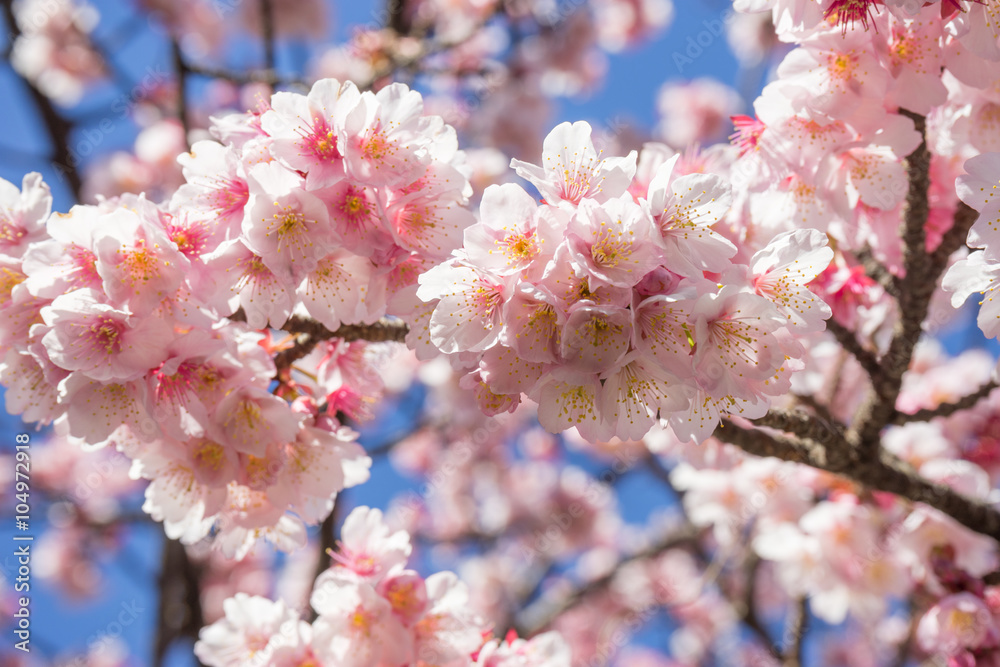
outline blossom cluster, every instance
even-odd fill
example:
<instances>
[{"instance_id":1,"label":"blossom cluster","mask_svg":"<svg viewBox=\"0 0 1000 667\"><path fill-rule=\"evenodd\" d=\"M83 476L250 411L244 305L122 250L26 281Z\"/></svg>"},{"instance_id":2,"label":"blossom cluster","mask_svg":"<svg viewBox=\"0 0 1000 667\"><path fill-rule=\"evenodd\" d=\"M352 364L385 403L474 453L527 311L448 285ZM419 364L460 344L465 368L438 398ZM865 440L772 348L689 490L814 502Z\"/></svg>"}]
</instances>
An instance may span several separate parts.
<instances>
[{"instance_id":1,"label":"blossom cluster","mask_svg":"<svg viewBox=\"0 0 1000 667\"><path fill-rule=\"evenodd\" d=\"M588 123L562 124L546 137L542 166L512 161L517 173L535 186L544 198L541 205L518 184L491 186L483 195L478 222L465 230L464 245L453 258L420 275L417 296L435 305L425 325L430 344L472 368L469 378L484 410L492 414L515 408L522 392L538 402L540 423L554 433L576 426L588 439L639 439L659 420L666 421L683 440L708 438L722 415L761 416L774 396L786 393L801 350L794 337L823 329L829 308L805 286L827 267L832 255L823 233L806 229L780 234L748 260L735 259L737 247L713 228L730 207L731 191L720 175L683 172L677 155L663 145L647 144L641 156L603 157L594 148Z\"/></svg>"},{"instance_id":2,"label":"blossom cluster","mask_svg":"<svg viewBox=\"0 0 1000 667\"><path fill-rule=\"evenodd\" d=\"M405 315L419 269L448 255L472 215L463 206L469 189L455 135L439 117L423 115L420 95L399 84L363 94L353 84L324 79L308 95L277 93L256 112L217 119L214 130L221 141L199 141L181 159L186 180L167 204L153 204L143 196L125 195L50 216L51 196L38 174L26 175L22 189L0 182L3 361L0 372L9 412L42 424L54 422L58 431L92 448L113 444L133 460L132 475L148 479L145 510L164 524L168 535L190 544L212 533L228 554L242 555L262 535L286 549L305 542L305 526L324 519L338 490L367 480L370 462L341 416L362 417L382 389L378 345L330 340L315 346L296 368L307 371L295 380L271 358L290 344L256 330L284 325L291 316L311 317L335 331L342 323L370 322L391 311L389 297L398 297Z\"/></svg>"},{"instance_id":3,"label":"blossom cluster","mask_svg":"<svg viewBox=\"0 0 1000 667\"><path fill-rule=\"evenodd\" d=\"M224 602L225 617L202 630L194 652L208 667L244 667L251 664L283 667L307 664L321 666L354 667L433 665L444 667L570 667L569 649L557 633L544 633L526 641L512 635L502 641L491 637L490 627L468 607L469 595L465 584L449 571L424 577L406 566L412 550L408 533L389 529L378 510L360 506L345 519L338 549L330 554L334 563L316 579L309 602L317 617L311 624L283 601L239 593Z\"/></svg>"},{"instance_id":4,"label":"blossom cluster","mask_svg":"<svg viewBox=\"0 0 1000 667\"><path fill-rule=\"evenodd\" d=\"M966 259L957 256L942 282L957 308L972 292L986 292L978 322L988 335L996 336L990 239L998 214L990 193L1000 180L995 133L988 130L998 101L995 87L1000 50L989 3L922 2L756 1L735 2L739 12L770 12L776 39L793 45L754 105L754 117L737 117L733 145L711 158L723 164L739 194L726 220L738 245L753 247L774 234L808 226L827 233L837 248L832 264L811 286L831 306L835 320L854 331L864 347L884 353L900 319L914 314L900 313L886 291L923 279L907 274L907 253L935 253L953 225L967 214L962 202L980 213L968 241L977 250ZM836 623L849 614L868 622L886 612L887 599L926 594L930 608L917 610L916 642L922 650L962 665L996 660L997 627L993 616L981 613L995 596L980 579L997 565L996 543L973 534L928 506L910 507L882 493L865 503L859 489L844 488L822 474L796 474L794 487L812 487L811 498L786 496L788 480L758 479L745 462L727 471L681 469L677 476L702 524L714 524L717 540L733 539L732 512L745 509L754 518L753 550L778 564L777 581L790 596L810 595L812 613ZM990 430L997 403L993 395L970 413L889 427L881 437L884 449L908 462L922 476L985 502L995 502L995 442ZM918 346L895 407L907 415L957 400L989 381L993 360L971 350L952 361L926 344ZM811 337L801 341L806 345L805 368L791 383L796 395L826 395L830 412L849 427L868 392L866 373L852 361L837 361L840 348L827 338ZM930 301L925 327L933 331L955 318L939 288ZM901 238L923 215L918 248L905 248ZM927 183L913 181L923 159L929 160ZM873 262L887 269L888 276L867 275ZM766 504L749 502L763 490Z\"/></svg>"}]
</instances>

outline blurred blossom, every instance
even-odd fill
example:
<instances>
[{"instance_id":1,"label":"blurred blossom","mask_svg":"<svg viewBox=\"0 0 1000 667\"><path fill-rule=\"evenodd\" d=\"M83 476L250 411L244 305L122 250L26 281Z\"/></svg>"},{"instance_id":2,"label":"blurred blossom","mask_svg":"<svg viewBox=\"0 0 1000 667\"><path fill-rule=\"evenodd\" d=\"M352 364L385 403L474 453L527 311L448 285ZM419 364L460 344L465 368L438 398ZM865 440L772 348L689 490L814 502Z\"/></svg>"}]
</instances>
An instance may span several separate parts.
<instances>
[{"instance_id":1,"label":"blurred blossom","mask_svg":"<svg viewBox=\"0 0 1000 667\"><path fill-rule=\"evenodd\" d=\"M14 12L21 34L14 43L10 59L14 68L37 86L47 96L62 105L71 106L79 102L88 86L106 75L103 59L91 44L90 35L99 20L98 10L81 0L20 0L14 3Z\"/></svg>"},{"instance_id":2,"label":"blurred blossom","mask_svg":"<svg viewBox=\"0 0 1000 667\"><path fill-rule=\"evenodd\" d=\"M167 199L184 181L181 168L176 159L178 155L186 151L183 128L175 119L157 121L140 131L135 141L134 152L118 151L88 164L84 172L83 200L94 201L100 196L111 197L127 193L145 192L155 200Z\"/></svg>"},{"instance_id":3,"label":"blurred blossom","mask_svg":"<svg viewBox=\"0 0 1000 667\"><path fill-rule=\"evenodd\" d=\"M321 38L327 34L327 3L323 0L271 0L271 5L273 26L276 36L282 38ZM261 10L260 2L241 2L230 4L239 9L244 24L249 31L258 35L263 35Z\"/></svg>"},{"instance_id":4,"label":"blurred blossom","mask_svg":"<svg viewBox=\"0 0 1000 667\"><path fill-rule=\"evenodd\" d=\"M600 46L609 52L618 52L657 31L666 29L673 17L674 9L671 0L592 0L591 4L593 8Z\"/></svg>"},{"instance_id":5,"label":"blurred blossom","mask_svg":"<svg viewBox=\"0 0 1000 667\"><path fill-rule=\"evenodd\" d=\"M325 78L334 78L342 80L367 81L371 79L375 70L372 60L353 48L341 45L326 49L313 59L310 68L310 75L316 79Z\"/></svg>"},{"instance_id":6,"label":"blurred blossom","mask_svg":"<svg viewBox=\"0 0 1000 667\"><path fill-rule=\"evenodd\" d=\"M736 57L744 67L753 67L763 62L781 43L777 38L770 15L763 13L746 14L742 13L733 13L725 24L727 42Z\"/></svg>"},{"instance_id":7,"label":"blurred blossom","mask_svg":"<svg viewBox=\"0 0 1000 667\"><path fill-rule=\"evenodd\" d=\"M743 106L742 100L737 92L728 86L711 78L699 78L686 82L668 82L660 89L657 105L660 121L658 129L659 134L671 147L682 148L694 144L709 144L725 139L733 127L729 117L740 112Z\"/></svg>"},{"instance_id":8,"label":"blurred blossom","mask_svg":"<svg viewBox=\"0 0 1000 667\"><path fill-rule=\"evenodd\" d=\"M186 51L201 56L215 52L220 46L225 36L226 23L224 19L231 7L221 2L210 0L137 0L140 6L158 18L171 33L179 38Z\"/></svg>"}]
</instances>

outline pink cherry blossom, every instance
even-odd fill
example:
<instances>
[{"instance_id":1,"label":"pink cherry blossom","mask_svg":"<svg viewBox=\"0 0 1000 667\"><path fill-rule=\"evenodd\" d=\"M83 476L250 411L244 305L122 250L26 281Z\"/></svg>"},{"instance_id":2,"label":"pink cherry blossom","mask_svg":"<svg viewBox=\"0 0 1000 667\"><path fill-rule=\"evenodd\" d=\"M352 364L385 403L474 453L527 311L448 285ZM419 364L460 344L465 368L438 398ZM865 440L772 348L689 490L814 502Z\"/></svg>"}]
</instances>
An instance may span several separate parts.
<instances>
[{"instance_id":1,"label":"pink cherry blossom","mask_svg":"<svg viewBox=\"0 0 1000 667\"><path fill-rule=\"evenodd\" d=\"M515 169L516 173L532 183L547 201L554 203L564 201L571 205L578 204L585 196L600 201L619 196L624 193L635 172L636 153L623 158L601 158L591 139L592 127L583 121L575 123L562 123L550 132L545 141L542 154L543 164L539 166L513 159L510 166Z\"/></svg>"},{"instance_id":2,"label":"pink cherry blossom","mask_svg":"<svg viewBox=\"0 0 1000 667\"><path fill-rule=\"evenodd\" d=\"M42 309L42 317L49 328L42 341L49 359L58 366L68 371L81 371L89 377L99 381L135 379L164 360L167 345L174 339L174 333L168 323L153 317L141 319L101 302L100 295L91 289L73 291L56 298L51 304Z\"/></svg>"},{"instance_id":3,"label":"pink cherry blossom","mask_svg":"<svg viewBox=\"0 0 1000 667\"><path fill-rule=\"evenodd\" d=\"M278 93L273 96L269 109L260 117L261 129L273 138L269 148L273 155L290 169L308 173L305 185L308 190L315 190L332 185L344 177L345 171L343 126L345 119L360 102L361 94L352 82L341 83L335 79L324 79L314 85L307 96L291 93Z\"/></svg>"},{"instance_id":4,"label":"pink cherry blossom","mask_svg":"<svg viewBox=\"0 0 1000 667\"><path fill-rule=\"evenodd\" d=\"M970 593L963 592L946 597L939 601L924 614L917 627L916 637L922 649L930 653L942 652L948 655L955 655L963 649L974 649L979 647L990 633L996 631L992 615L982 599Z\"/></svg>"}]
</instances>

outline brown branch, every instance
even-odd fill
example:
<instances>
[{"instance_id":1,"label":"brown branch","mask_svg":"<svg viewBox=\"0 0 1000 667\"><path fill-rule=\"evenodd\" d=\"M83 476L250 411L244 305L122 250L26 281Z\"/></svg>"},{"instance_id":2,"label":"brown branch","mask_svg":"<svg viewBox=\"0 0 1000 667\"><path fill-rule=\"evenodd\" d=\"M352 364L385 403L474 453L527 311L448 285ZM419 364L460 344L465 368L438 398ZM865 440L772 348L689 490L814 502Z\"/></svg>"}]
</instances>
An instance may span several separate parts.
<instances>
[{"instance_id":1,"label":"brown branch","mask_svg":"<svg viewBox=\"0 0 1000 667\"><path fill-rule=\"evenodd\" d=\"M762 417L751 420L755 425L768 427L791 433L808 440L828 446L846 446L846 441L843 425L838 422L831 423L816 415L812 415L802 411L796 411L788 412L780 410L773 410Z\"/></svg>"},{"instance_id":2,"label":"brown branch","mask_svg":"<svg viewBox=\"0 0 1000 667\"><path fill-rule=\"evenodd\" d=\"M295 340L292 346L279 352L274 358L276 371L273 379L281 380L291 368L294 362L310 354L319 342L319 339L308 334L300 334L295 337Z\"/></svg>"},{"instance_id":3,"label":"brown branch","mask_svg":"<svg viewBox=\"0 0 1000 667\"><path fill-rule=\"evenodd\" d=\"M200 567L191 561L184 546L178 541L164 538L161 563L161 571L158 578L159 588L159 595L153 667L162 667L169 648L176 640L184 638L197 639L198 634L204 623L200 600Z\"/></svg>"},{"instance_id":4,"label":"brown branch","mask_svg":"<svg viewBox=\"0 0 1000 667\"><path fill-rule=\"evenodd\" d=\"M335 337L349 342L362 340L370 342L403 342L409 331L408 326L405 322L383 318L377 322L369 324L342 325L334 332L325 331L324 338Z\"/></svg>"},{"instance_id":5,"label":"brown branch","mask_svg":"<svg viewBox=\"0 0 1000 667\"><path fill-rule=\"evenodd\" d=\"M252 83L263 83L273 86L293 86L308 89L311 84L305 80L300 78L282 76L272 70L258 71L241 71L212 67L196 63L186 62L189 74L203 77L220 79L241 85Z\"/></svg>"},{"instance_id":6,"label":"brown branch","mask_svg":"<svg viewBox=\"0 0 1000 667\"><path fill-rule=\"evenodd\" d=\"M504 12L505 3L497 3L494 11L482 17L476 25L459 38L451 40L423 39L419 49L416 53L404 56L393 50L386 54L389 61L374 71L366 82L356 81L360 89L370 89L376 82L401 70L412 70L427 58L464 45L473 37L495 16ZM406 15L407 0L387 0L387 28L392 30L398 36L407 36L416 37L414 28Z\"/></svg>"},{"instance_id":7,"label":"brown branch","mask_svg":"<svg viewBox=\"0 0 1000 667\"><path fill-rule=\"evenodd\" d=\"M886 292L895 297L898 297L900 293L900 283L899 278L890 272L872 253L871 248L867 245L859 249L852 251L856 258L864 268L867 275L878 283Z\"/></svg>"},{"instance_id":8,"label":"brown branch","mask_svg":"<svg viewBox=\"0 0 1000 667\"><path fill-rule=\"evenodd\" d=\"M697 539L698 532L691 527L687 527L678 532L664 536L644 549L621 559L607 574L584 583L555 600L548 601L543 599L526 608L520 615L534 620L530 623L520 620L514 625L518 635L522 637L530 637L547 627L559 616L575 606L587 597L604 590L609 586L618 570L626 564L654 557L671 549L689 545Z\"/></svg>"},{"instance_id":9,"label":"brown branch","mask_svg":"<svg viewBox=\"0 0 1000 667\"><path fill-rule=\"evenodd\" d=\"M810 409L821 419L832 424L840 424L837 418L833 413L828 405L821 403L814 395L797 394L793 394L796 401L802 405Z\"/></svg>"},{"instance_id":10,"label":"brown branch","mask_svg":"<svg viewBox=\"0 0 1000 667\"><path fill-rule=\"evenodd\" d=\"M360 324L343 324L335 331L331 331L320 323L310 318L298 316L291 316L280 329L289 333L298 334L321 341L336 338L350 342L362 340L370 342L404 342L405 338L409 331L408 325L403 321L386 318L381 319L374 323ZM246 321L245 313L240 309L228 317L231 321L242 322Z\"/></svg>"},{"instance_id":11,"label":"brown branch","mask_svg":"<svg viewBox=\"0 0 1000 667\"><path fill-rule=\"evenodd\" d=\"M839 344L855 358L867 374L874 376L880 372L880 367L876 355L862 346L854 332L848 329L833 317L826 320L826 330L832 334Z\"/></svg>"},{"instance_id":12,"label":"brown branch","mask_svg":"<svg viewBox=\"0 0 1000 667\"><path fill-rule=\"evenodd\" d=\"M921 136L921 143L905 160L908 184L908 189L903 208L903 224L901 229L905 278L901 281L898 299L899 315L887 352L879 361L880 371L871 375L873 390L859 408L852 421L850 441L873 457L880 446L879 433L892 418L904 375L909 366L916 345L920 337L931 299L942 267L933 266L926 249L926 224L929 212L928 191L930 184L930 155L925 139L926 123L924 117L902 109L902 114L910 118Z\"/></svg>"},{"instance_id":13,"label":"brown branch","mask_svg":"<svg viewBox=\"0 0 1000 667\"><path fill-rule=\"evenodd\" d=\"M760 557L750 549L745 560L744 567L747 586L742 599L735 609L739 615L743 623L755 633L765 647L770 651L772 646L771 639L767 630L757 613L755 601L757 584L757 575L761 561Z\"/></svg>"},{"instance_id":14,"label":"brown branch","mask_svg":"<svg viewBox=\"0 0 1000 667\"><path fill-rule=\"evenodd\" d=\"M185 145L190 149L190 120L188 112L187 87L187 81L189 70L182 53L181 47L177 39L171 39L170 43L173 66L177 75L177 91L176 112L180 123L183 129Z\"/></svg>"},{"instance_id":15,"label":"brown branch","mask_svg":"<svg viewBox=\"0 0 1000 667\"><path fill-rule=\"evenodd\" d=\"M978 212L962 202L959 203L953 217L953 224L944 234L940 243L931 254L931 261L933 269L938 272L942 271L947 265L948 260L953 253L966 244L968 233L978 216Z\"/></svg>"},{"instance_id":16,"label":"brown branch","mask_svg":"<svg viewBox=\"0 0 1000 667\"><path fill-rule=\"evenodd\" d=\"M892 422L896 425L901 425L910 422L925 422L937 417L950 416L956 412L972 408L980 401L987 397L998 385L995 381L991 380L972 393L950 403L944 403L934 408L921 409L912 414L897 412Z\"/></svg>"},{"instance_id":17,"label":"brown branch","mask_svg":"<svg viewBox=\"0 0 1000 667\"><path fill-rule=\"evenodd\" d=\"M32 100L43 121L51 145L49 159L60 178L65 179L75 200L79 200L82 188L82 180L78 170L77 159L70 150L70 137L75 125L63 117L57 110L53 102L32 82L12 68L13 73L27 89ZM0 0L0 5L8 30L8 39L11 46L22 34L13 11L13 0Z\"/></svg>"},{"instance_id":18,"label":"brown branch","mask_svg":"<svg viewBox=\"0 0 1000 667\"><path fill-rule=\"evenodd\" d=\"M262 35L265 58L265 70L273 73L276 69L276 59L275 44L276 46L274 15L272 0L260 0L259 8L262 30Z\"/></svg>"},{"instance_id":19,"label":"brown branch","mask_svg":"<svg viewBox=\"0 0 1000 667\"><path fill-rule=\"evenodd\" d=\"M896 651L896 654L889 667L904 667L907 663L914 643L916 630L920 615L917 610L916 604L912 596L907 600L909 609L910 618L907 635Z\"/></svg>"},{"instance_id":20,"label":"brown branch","mask_svg":"<svg viewBox=\"0 0 1000 667\"><path fill-rule=\"evenodd\" d=\"M761 560L754 551L748 550L744 559L744 575L748 586L739 598L720 583L718 587L720 592L727 600L735 613L749 629L755 633L763 646L771 650L772 643L769 634L757 614L755 603L756 574ZM678 500L678 506L687 526L692 526L683 503L684 493L676 488L670 480L670 470L664 466L656 455L650 454L647 458L647 467ZM692 540L691 547L702 567L710 568L713 560L697 540ZM772 652L773 657L778 657Z\"/></svg>"},{"instance_id":21,"label":"brown branch","mask_svg":"<svg viewBox=\"0 0 1000 667\"><path fill-rule=\"evenodd\" d=\"M804 596L797 600L789 609L782 638L783 643L787 642L782 651L782 667L802 667L802 650L805 636L808 630L808 599Z\"/></svg>"},{"instance_id":22,"label":"brown branch","mask_svg":"<svg viewBox=\"0 0 1000 667\"><path fill-rule=\"evenodd\" d=\"M330 560L329 551L335 550L337 541L336 526L342 505L339 501L340 496L335 497L333 509L320 525L319 532L318 558L313 574L312 581L315 582L318 577L330 567ZM303 613L303 617L310 623L316 619L317 614L307 600L308 613Z\"/></svg>"},{"instance_id":23,"label":"brown branch","mask_svg":"<svg viewBox=\"0 0 1000 667\"><path fill-rule=\"evenodd\" d=\"M990 505L969 498L942 484L932 482L920 476L907 464L884 450L879 449L876 456L870 456L845 442L832 441L826 447L809 440L800 440L741 427L729 421L723 421L713 435L718 439L737 446L754 455L777 458L807 465L840 475L869 489L889 492L911 501L924 503L948 515L971 530L1000 540L1000 513Z\"/></svg>"},{"instance_id":24,"label":"brown branch","mask_svg":"<svg viewBox=\"0 0 1000 667\"><path fill-rule=\"evenodd\" d=\"M406 12L406 0L387 0L387 5L388 17L386 26L401 36L409 34L411 27Z\"/></svg>"}]
</instances>

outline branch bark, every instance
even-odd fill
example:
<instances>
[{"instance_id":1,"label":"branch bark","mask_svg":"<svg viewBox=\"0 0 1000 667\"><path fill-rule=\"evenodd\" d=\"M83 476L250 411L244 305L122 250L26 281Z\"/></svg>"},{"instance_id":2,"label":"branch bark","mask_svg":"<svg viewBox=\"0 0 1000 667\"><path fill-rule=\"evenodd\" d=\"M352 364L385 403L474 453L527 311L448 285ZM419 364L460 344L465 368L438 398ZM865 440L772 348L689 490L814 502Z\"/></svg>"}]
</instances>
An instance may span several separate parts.
<instances>
[{"instance_id":1,"label":"branch bark","mask_svg":"<svg viewBox=\"0 0 1000 667\"><path fill-rule=\"evenodd\" d=\"M897 412L891 423L901 425L910 422L925 422L937 417L950 416L956 412L972 408L980 401L987 397L998 385L996 381L991 380L972 393L965 396L954 402L942 404L934 408L922 409L914 413L907 413Z\"/></svg>"},{"instance_id":2,"label":"branch bark","mask_svg":"<svg viewBox=\"0 0 1000 667\"><path fill-rule=\"evenodd\" d=\"M197 639L198 634L204 623L200 600L200 567L190 560L184 546L178 541L164 538L160 573L158 578L159 588L159 596L153 666L162 667L169 648L176 640L184 638ZM202 663L195 661L201 667Z\"/></svg>"},{"instance_id":3,"label":"branch bark","mask_svg":"<svg viewBox=\"0 0 1000 667\"><path fill-rule=\"evenodd\" d=\"M261 21L263 42L265 58L265 69L270 72L276 71L276 54L275 50L276 44L273 4L272 0L260 0L259 8Z\"/></svg>"},{"instance_id":4,"label":"branch bark","mask_svg":"<svg viewBox=\"0 0 1000 667\"><path fill-rule=\"evenodd\" d=\"M878 283L886 292L895 297L898 297L900 293L900 282L899 278L891 273L872 253L871 249L867 245L862 248L852 252L864 268L867 275Z\"/></svg>"},{"instance_id":5,"label":"branch bark","mask_svg":"<svg viewBox=\"0 0 1000 667\"><path fill-rule=\"evenodd\" d=\"M839 344L855 358L868 375L872 376L881 372L877 356L872 352L863 347L857 338L854 332L848 329L834 318L832 316L826 323L826 330L832 334Z\"/></svg>"},{"instance_id":6,"label":"branch bark","mask_svg":"<svg viewBox=\"0 0 1000 667\"><path fill-rule=\"evenodd\" d=\"M341 504L339 494L334 503L334 508L325 520L321 523L319 531L318 560L311 580L315 582L318 577L330 567L330 560L329 551L335 549L337 540L336 528L339 517ZM308 613L301 614L310 623L316 619L317 614L307 599L306 602Z\"/></svg>"},{"instance_id":7,"label":"branch bark","mask_svg":"<svg viewBox=\"0 0 1000 667\"><path fill-rule=\"evenodd\" d=\"M370 342L404 342L409 330L407 323L398 320L383 318L376 322L364 324L343 324L335 331L331 331L322 324L313 319L299 316L291 316L280 329L289 333L301 335L310 339L315 339L314 345L320 341L337 338L350 342L362 340ZM242 310L238 310L227 318L238 322L246 322L246 317Z\"/></svg>"},{"instance_id":8,"label":"branch bark","mask_svg":"<svg viewBox=\"0 0 1000 667\"><path fill-rule=\"evenodd\" d=\"M808 599L804 596L794 601L788 612L782 639L784 645L782 651L782 661L783 667L802 667L802 652L805 636L809 628Z\"/></svg>"},{"instance_id":9,"label":"branch bark","mask_svg":"<svg viewBox=\"0 0 1000 667\"><path fill-rule=\"evenodd\" d=\"M187 85L189 70L182 53L181 46L175 38L170 40L172 63L177 75L177 91L176 112L184 134L185 145L190 151L190 119L188 114Z\"/></svg>"},{"instance_id":10,"label":"branch bark","mask_svg":"<svg viewBox=\"0 0 1000 667\"><path fill-rule=\"evenodd\" d=\"M749 453L759 456L769 456L804 464L843 476L868 489L890 492L914 502L922 502L948 515L971 530L1000 540L1000 512L991 506L960 494L949 487L929 481L916 473L909 465L879 447L877 457L870 457L848 443L832 438L826 446L808 439L800 440L781 435L773 435L757 429L746 429L725 419L713 435L718 439L740 447Z\"/></svg>"},{"instance_id":11,"label":"branch bark","mask_svg":"<svg viewBox=\"0 0 1000 667\"><path fill-rule=\"evenodd\" d=\"M934 268L926 248L926 227L929 211L928 190L930 186L930 154L925 140L926 124L923 116L902 109L901 113L911 119L921 136L921 143L905 160L908 184L908 189L903 208L903 224L901 230L905 276L901 282L898 299L899 315L887 352L879 361L879 372L870 374L873 390L854 416L849 439L869 456L875 456L880 446L879 434L893 416L903 377L910 364L914 349L921 335L923 322L926 318L930 301L943 266Z\"/></svg>"}]
</instances>

